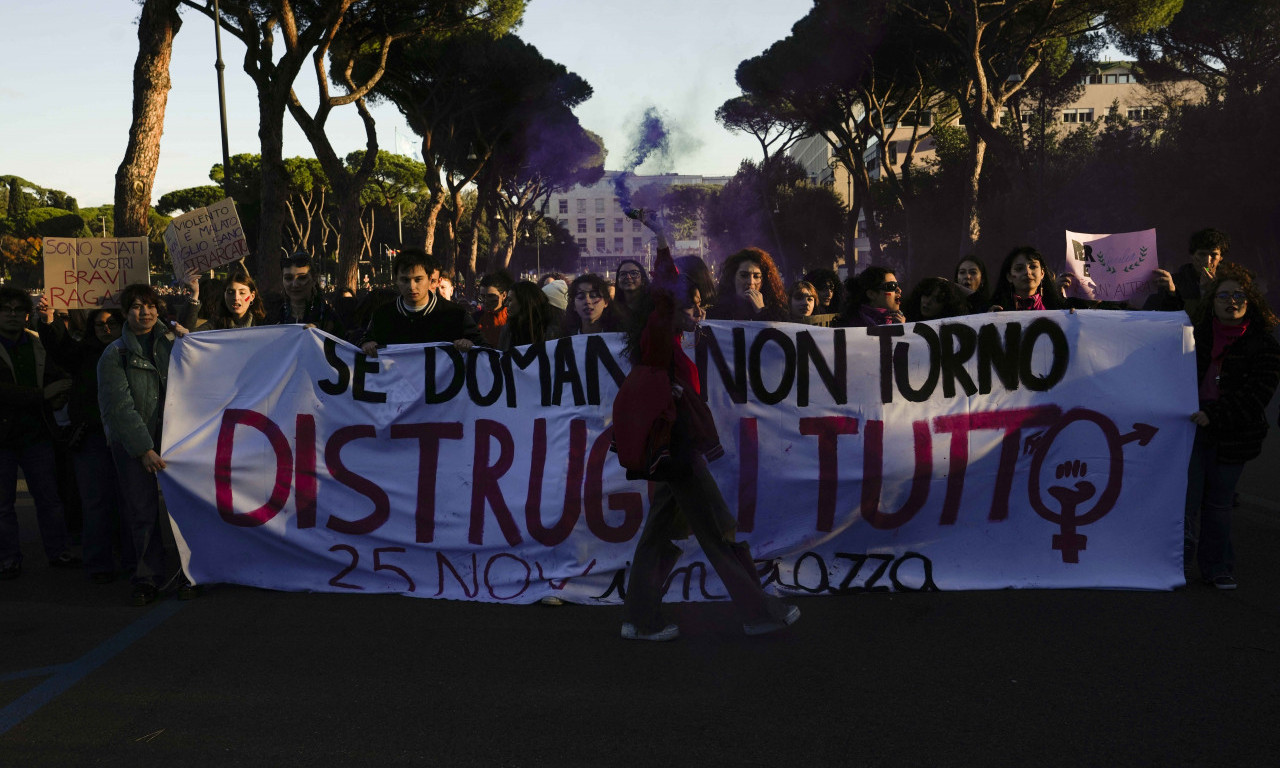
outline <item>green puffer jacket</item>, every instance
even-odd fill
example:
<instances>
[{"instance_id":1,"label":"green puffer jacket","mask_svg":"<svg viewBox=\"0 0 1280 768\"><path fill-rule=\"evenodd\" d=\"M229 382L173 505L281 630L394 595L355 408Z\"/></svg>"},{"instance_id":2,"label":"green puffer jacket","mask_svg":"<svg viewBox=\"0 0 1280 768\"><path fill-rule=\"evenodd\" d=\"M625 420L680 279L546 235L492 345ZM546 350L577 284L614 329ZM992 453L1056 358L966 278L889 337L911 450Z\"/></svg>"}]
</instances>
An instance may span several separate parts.
<instances>
[{"instance_id":1,"label":"green puffer jacket","mask_svg":"<svg viewBox=\"0 0 1280 768\"><path fill-rule=\"evenodd\" d=\"M162 394L165 388L173 338L163 332L158 323L152 333L156 334L154 345L154 362L146 356L139 341L127 326L123 329L121 337L106 348L98 362L98 400L108 441L120 442L131 457L139 458L149 450L160 450L155 438L159 435L163 416Z\"/></svg>"}]
</instances>

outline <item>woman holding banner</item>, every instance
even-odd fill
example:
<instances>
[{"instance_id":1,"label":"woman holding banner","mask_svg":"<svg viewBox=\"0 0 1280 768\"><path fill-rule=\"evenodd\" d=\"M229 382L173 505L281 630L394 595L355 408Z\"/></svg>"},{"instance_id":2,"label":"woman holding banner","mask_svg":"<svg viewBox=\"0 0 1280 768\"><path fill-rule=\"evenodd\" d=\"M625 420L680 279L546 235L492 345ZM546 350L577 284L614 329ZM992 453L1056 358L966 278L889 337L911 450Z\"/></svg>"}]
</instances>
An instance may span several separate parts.
<instances>
[{"instance_id":1,"label":"woman holding banner","mask_svg":"<svg viewBox=\"0 0 1280 768\"><path fill-rule=\"evenodd\" d=\"M1033 247L1023 246L1013 249L1004 260L998 273L999 277L991 301L991 309L1012 311L1069 309L1069 306L1043 256Z\"/></svg>"},{"instance_id":2,"label":"woman holding banner","mask_svg":"<svg viewBox=\"0 0 1280 768\"><path fill-rule=\"evenodd\" d=\"M1189 572L1193 556L1198 562L1202 579L1219 590L1235 590L1234 553L1230 531L1230 519L1235 489L1245 463L1258 456L1269 426L1264 412L1280 381L1280 345L1271 333L1280 321L1269 307L1248 270L1233 264L1223 264L1206 287L1194 329L1200 408L1190 418L1197 426L1188 472L1184 557L1184 569Z\"/></svg>"},{"instance_id":3,"label":"woman holding banner","mask_svg":"<svg viewBox=\"0 0 1280 768\"><path fill-rule=\"evenodd\" d=\"M107 346L97 363L98 403L117 474L121 510L131 533L137 560L133 583L132 604L143 607L157 598L164 574L165 556L161 527L168 518L161 515L157 474L168 466L159 453L169 362L174 342L158 321L165 305L153 287L143 283L128 286L119 294L126 320L121 336ZM180 599L194 599L197 590L183 579L178 591Z\"/></svg>"},{"instance_id":4,"label":"woman holding banner","mask_svg":"<svg viewBox=\"0 0 1280 768\"><path fill-rule=\"evenodd\" d=\"M659 483L632 560L625 603L628 620L622 626L621 637L633 640L666 641L679 637L679 628L662 618L662 598L666 581L683 552L673 541L693 534L727 589L744 622L743 631L751 636L783 629L800 618L800 610L763 591L747 543L735 541L736 523L707 467L707 459L723 454L710 412L698 396L700 384L697 368L681 349L682 332L695 331L704 314L701 292L692 280L678 272L659 228L646 219L645 223L657 234L659 246L653 284L642 302L638 303L627 327L626 353L633 362L632 372L622 386L614 403L615 446L629 477L646 477ZM655 435L665 433L667 440L659 457L650 451Z\"/></svg>"}]
</instances>

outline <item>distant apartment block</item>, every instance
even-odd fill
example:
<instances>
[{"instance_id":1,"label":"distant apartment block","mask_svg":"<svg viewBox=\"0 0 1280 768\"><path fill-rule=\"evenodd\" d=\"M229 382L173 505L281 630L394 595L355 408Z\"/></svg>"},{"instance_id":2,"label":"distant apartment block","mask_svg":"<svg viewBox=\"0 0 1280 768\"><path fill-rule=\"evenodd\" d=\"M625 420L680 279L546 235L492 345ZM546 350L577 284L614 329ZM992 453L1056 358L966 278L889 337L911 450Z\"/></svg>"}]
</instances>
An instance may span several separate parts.
<instances>
[{"instance_id":1,"label":"distant apartment block","mask_svg":"<svg viewBox=\"0 0 1280 768\"><path fill-rule=\"evenodd\" d=\"M575 238L579 251L579 270L611 277L620 261L629 258L636 259L650 267L656 254L653 234L638 221L626 217L616 195L615 179L623 172L606 171L601 180L591 186L576 186L565 192L553 193L549 198L546 216L554 219ZM628 175L627 188L632 195L639 195L644 188L705 184L723 186L731 178L726 176L707 176L670 173L657 175ZM696 239L678 241L671 243L674 255L701 255L706 245L705 234L700 227Z\"/></svg>"}]
</instances>

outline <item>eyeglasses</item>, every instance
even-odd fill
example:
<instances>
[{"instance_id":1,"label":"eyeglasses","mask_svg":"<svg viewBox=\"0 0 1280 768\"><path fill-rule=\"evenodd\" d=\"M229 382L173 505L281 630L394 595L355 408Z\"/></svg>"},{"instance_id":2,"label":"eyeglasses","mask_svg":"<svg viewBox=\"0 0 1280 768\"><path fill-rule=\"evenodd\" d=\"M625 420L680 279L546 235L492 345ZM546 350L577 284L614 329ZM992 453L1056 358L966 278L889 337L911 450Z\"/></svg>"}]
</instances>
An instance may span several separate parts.
<instances>
[{"instance_id":1,"label":"eyeglasses","mask_svg":"<svg viewBox=\"0 0 1280 768\"><path fill-rule=\"evenodd\" d=\"M622 270L617 272L617 276L620 278L639 278L642 274L640 270L631 269L633 270Z\"/></svg>"},{"instance_id":2,"label":"eyeglasses","mask_svg":"<svg viewBox=\"0 0 1280 768\"><path fill-rule=\"evenodd\" d=\"M598 291L592 290L590 291L582 291L575 294L575 300L584 298L593 301L602 299L602 294Z\"/></svg>"},{"instance_id":3,"label":"eyeglasses","mask_svg":"<svg viewBox=\"0 0 1280 768\"><path fill-rule=\"evenodd\" d=\"M0 314L10 314L18 316L27 315L30 311L28 308L20 306L8 306L6 307L0 307Z\"/></svg>"},{"instance_id":4,"label":"eyeglasses","mask_svg":"<svg viewBox=\"0 0 1280 768\"><path fill-rule=\"evenodd\" d=\"M879 286L879 289L883 292L887 293L896 292L901 292L901 287L899 283L895 281L887 281Z\"/></svg>"},{"instance_id":5,"label":"eyeglasses","mask_svg":"<svg viewBox=\"0 0 1280 768\"><path fill-rule=\"evenodd\" d=\"M1223 291L1215 294L1216 299L1223 301L1246 302L1248 298L1246 293L1241 291L1227 292Z\"/></svg>"}]
</instances>

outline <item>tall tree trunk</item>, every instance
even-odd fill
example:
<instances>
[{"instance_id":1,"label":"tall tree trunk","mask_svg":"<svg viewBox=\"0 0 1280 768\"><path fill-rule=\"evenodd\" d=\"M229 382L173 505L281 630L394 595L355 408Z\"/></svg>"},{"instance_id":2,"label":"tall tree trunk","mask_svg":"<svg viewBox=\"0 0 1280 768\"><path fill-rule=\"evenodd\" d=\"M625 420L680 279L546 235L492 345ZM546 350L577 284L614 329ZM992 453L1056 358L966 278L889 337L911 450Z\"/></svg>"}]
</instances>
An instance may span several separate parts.
<instances>
[{"instance_id":1,"label":"tall tree trunk","mask_svg":"<svg viewBox=\"0 0 1280 768\"><path fill-rule=\"evenodd\" d=\"M286 201L289 195L287 171L283 159L283 127L287 89L266 83L259 83L259 135L261 150L261 181L259 226L252 270L262 289L269 292L283 290L281 270L270 268L271 263L283 253L283 232L287 215Z\"/></svg>"},{"instance_id":2,"label":"tall tree trunk","mask_svg":"<svg viewBox=\"0 0 1280 768\"><path fill-rule=\"evenodd\" d=\"M432 190L430 202L427 211L425 224L426 228L422 248L428 253L433 253L436 227L439 219L439 215L444 205L444 199L443 190Z\"/></svg>"},{"instance_id":3,"label":"tall tree trunk","mask_svg":"<svg viewBox=\"0 0 1280 768\"><path fill-rule=\"evenodd\" d=\"M959 256L974 252L981 233L980 213L978 200L980 181L985 157L986 141L975 131L971 133L972 145L969 174L964 192L964 229L960 245Z\"/></svg>"},{"instance_id":4,"label":"tall tree trunk","mask_svg":"<svg viewBox=\"0 0 1280 768\"><path fill-rule=\"evenodd\" d=\"M361 209L358 190L354 193L347 187L351 184L334 181L334 191L338 201L338 262L336 276L340 286L354 287L359 285L359 259L362 250L363 238L361 223Z\"/></svg>"},{"instance_id":5,"label":"tall tree trunk","mask_svg":"<svg viewBox=\"0 0 1280 768\"><path fill-rule=\"evenodd\" d=\"M114 231L117 237L147 236L149 232L148 214L159 157L168 94L171 84L169 73L173 40L183 23L177 12L179 0L145 0L138 23L139 48L134 70L134 88L133 113L126 152L116 174L114 201Z\"/></svg>"}]
</instances>

